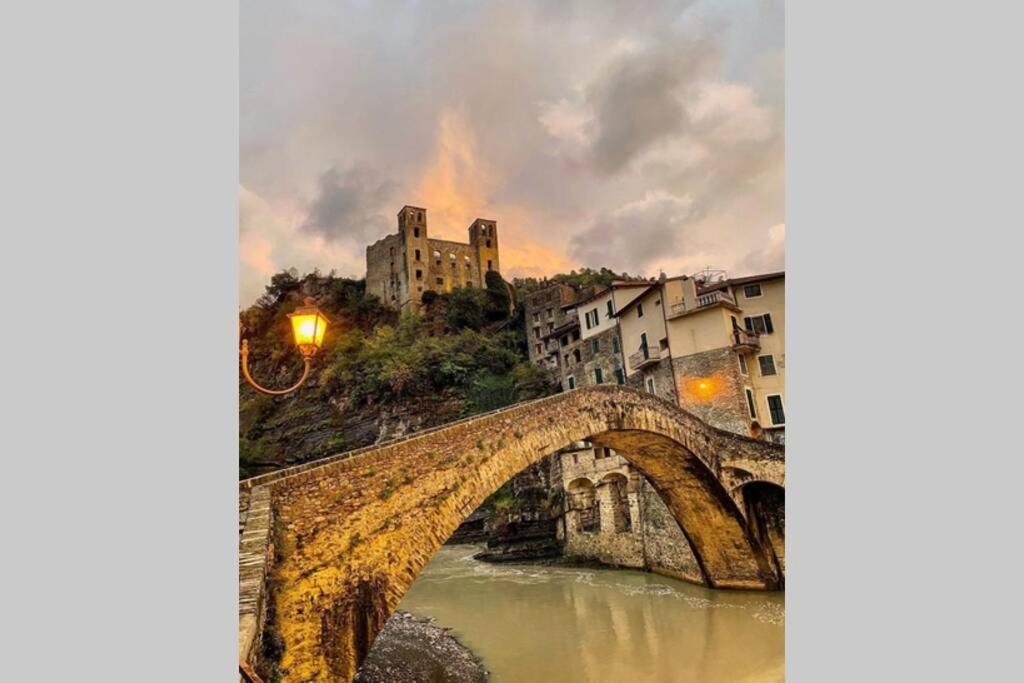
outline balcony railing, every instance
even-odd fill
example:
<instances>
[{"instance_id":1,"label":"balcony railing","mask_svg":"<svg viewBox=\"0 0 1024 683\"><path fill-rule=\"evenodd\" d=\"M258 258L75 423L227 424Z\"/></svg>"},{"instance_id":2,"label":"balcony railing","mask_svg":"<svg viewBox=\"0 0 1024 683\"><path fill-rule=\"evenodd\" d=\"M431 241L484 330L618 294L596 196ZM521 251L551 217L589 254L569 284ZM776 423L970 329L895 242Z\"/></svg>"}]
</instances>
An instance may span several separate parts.
<instances>
[{"instance_id":1,"label":"balcony railing","mask_svg":"<svg viewBox=\"0 0 1024 683\"><path fill-rule=\"evenodd\" d=\"M696 305L688 308L683 300L671 304L670 311L670 315L675 316L694 311L721 303L736 306L735 300L727 292L721 291L716 291L698 295Z\"/></svg>"},{"instance_id":2,"label":"balcony railing","mask_svg":"<svg viewBox=\"0 0 1024 683\"><path fill-rule=\"evenodd\" d=\"M733 348L737 350L750 350L755 351L760 349L759 333L736 327L733 330Z\"/></svg>"},{"instance_id":3,"label":"balcony railing","mask_svg":"<svg viewBox=\"0 0 1024 683\"><path fill-rule=\"evenodd\" d=\"M655 353L651 351L649 346L641 346L639 350L629 356L629 363L631 368L635 370L660 361L660 353Z\"/></svg>"}]
</instances>

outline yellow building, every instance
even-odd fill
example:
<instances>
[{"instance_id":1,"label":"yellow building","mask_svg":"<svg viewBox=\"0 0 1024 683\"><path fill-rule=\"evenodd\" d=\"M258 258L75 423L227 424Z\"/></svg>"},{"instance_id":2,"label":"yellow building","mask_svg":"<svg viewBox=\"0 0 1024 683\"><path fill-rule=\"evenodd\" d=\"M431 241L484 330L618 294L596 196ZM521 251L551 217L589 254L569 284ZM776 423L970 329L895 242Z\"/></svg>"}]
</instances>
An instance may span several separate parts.
<instances>
[{"instance_id":1,"label":"yellow building","mask_svg":"<svg viewBox=\"0 0 1024 683\"><path fill-rule=\"evenodd\" d=\"M785 422L784 272L708 282L684 275L655 282L619 310L618 314L628 384L673 401L717 427L783 442Z\"/></svg>"}]
</instances>

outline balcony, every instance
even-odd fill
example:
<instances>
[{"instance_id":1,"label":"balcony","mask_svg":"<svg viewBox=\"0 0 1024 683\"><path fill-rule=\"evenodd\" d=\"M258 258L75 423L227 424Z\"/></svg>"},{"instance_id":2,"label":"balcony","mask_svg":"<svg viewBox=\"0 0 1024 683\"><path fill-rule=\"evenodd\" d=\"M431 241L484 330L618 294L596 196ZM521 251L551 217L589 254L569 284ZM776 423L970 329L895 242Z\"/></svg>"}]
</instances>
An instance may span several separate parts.
<instances>
[{"instance_id":1,"label":"balcony","mask_svg":"<svg viewBox=\"0 0 1024 683\"><path fill-rule=\"evenodd\" d=\"M656 364L660 359L660 353L656 353L651 351L649 346L641 346L638 352L634 353L629 356L629 365L634 370L638 370L648 366Z\"/></svg>"},{"instance_id":2,"label":"balcony","mask_svg":"<svg viewBox=\"0 0 1024 683\"><path fill-rule=\"evenodd\" d=\"M669 317L676 317L721 304L736 308L738 307L734 299L726 291L715 291L702 294L697 296L696 305L688 308L683 300L671 304L670 308Z\"/></svg>"},{"instance_id":3,"label":"balcony","mask_svg":"<svg viewBox=\"0 0 1024 683\"><path fill-rule=\"evenodd\" d=\"M761 347L758 333L739 328L733 328L733 350L740 352L759 352Z\"/></svg>"}]
</instances>

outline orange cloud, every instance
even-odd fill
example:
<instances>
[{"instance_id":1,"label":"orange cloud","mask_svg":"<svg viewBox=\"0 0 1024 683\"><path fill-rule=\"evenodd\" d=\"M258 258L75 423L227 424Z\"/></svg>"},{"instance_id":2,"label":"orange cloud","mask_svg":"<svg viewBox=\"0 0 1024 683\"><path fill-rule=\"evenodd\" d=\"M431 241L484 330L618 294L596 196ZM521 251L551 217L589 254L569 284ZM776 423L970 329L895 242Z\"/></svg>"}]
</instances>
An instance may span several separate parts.
<instances>
[{"instance_id":1,"label":"orange cloud","mask_svg":"<svg viewBox=\"0 0 1024 683\"><path fill-rule=\"evenodd\" d=\"M494 190L501 182L494 168L481 157L474 133L463 115L456 110L445 109L439 122L436 156L419 181L415 194L418 202L428 210L430 234L440 238L465 241L467 227L477 218L497 219L501 254L501 268L506 277L549 275L576 267L564 255L562 245L549 246L531 237L528 230L551 224L524 207L498 204L491 200ZM546 232L546 241L550 242L553 236L568 234L563 226L551 226Z\"/></svg>"}]
</instances>

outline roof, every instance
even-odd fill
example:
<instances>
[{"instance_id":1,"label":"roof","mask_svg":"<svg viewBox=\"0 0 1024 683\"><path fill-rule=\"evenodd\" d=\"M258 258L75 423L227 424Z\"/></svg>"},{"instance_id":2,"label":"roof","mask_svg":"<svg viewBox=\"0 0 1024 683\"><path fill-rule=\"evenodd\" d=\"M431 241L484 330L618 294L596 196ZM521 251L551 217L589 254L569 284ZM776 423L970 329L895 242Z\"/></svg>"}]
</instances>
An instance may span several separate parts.
<instances>
[{"instance_id":1,"label":"roof","mask_svg":"<svg viewBox=\"0 0 1024 683\"><path fill-rule=\"evenodd\" d=\"M619 309L614 315L618 317L625 313L638 303L651 291L659 287L663 283L657 282L649 283L647 287Z\"/></svg>"},{"instance_id":2,"label":"roof","mask_svg":"<svg viewBox=\"0 0 1024 683\"><path fill-rule=\"evenodd\" d=\"M610 286L602 288L583 298L571 303L562 306L563 309L575 306L580 306L596 299L610 292L615 289L625 288L646 287L650 286L651 282L646 280L641 280L637 281L631 280L613 280Z\"/></svg>"},{"instance_id":3,"label":"roof","mask_svg":"<svg viewBox=\"0 0 1024 683\"><path fill-rule=\"evenodd\" d=\"M544 340L559 336L564 333L579 327L579 319L575 317L541 337Z\"/></svg>"},{"instance_id":4,"label":"roof","mask_svg":"<svg viewBox=\"0 0 1024 683\"><path fill-rule=\"evenodd\" d=\"M776 279L785 278L785 271L778 271L776 272L741 277L739 278L732 278L713 283L707 286L699 287L700 293L718 290L728 286L733 286L742 285Z\"/></svg>"}]
</instances>

